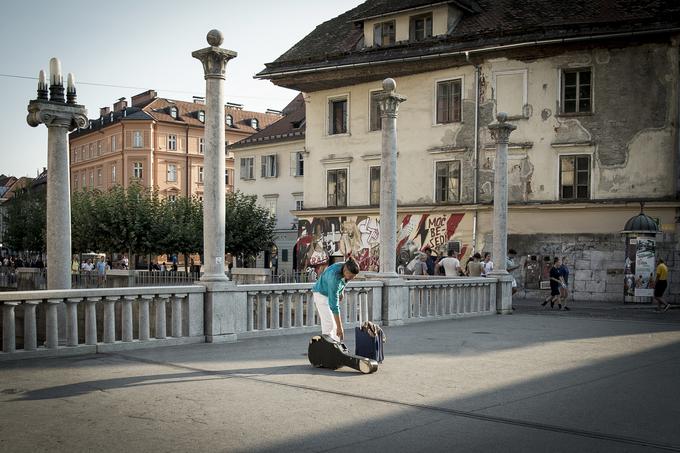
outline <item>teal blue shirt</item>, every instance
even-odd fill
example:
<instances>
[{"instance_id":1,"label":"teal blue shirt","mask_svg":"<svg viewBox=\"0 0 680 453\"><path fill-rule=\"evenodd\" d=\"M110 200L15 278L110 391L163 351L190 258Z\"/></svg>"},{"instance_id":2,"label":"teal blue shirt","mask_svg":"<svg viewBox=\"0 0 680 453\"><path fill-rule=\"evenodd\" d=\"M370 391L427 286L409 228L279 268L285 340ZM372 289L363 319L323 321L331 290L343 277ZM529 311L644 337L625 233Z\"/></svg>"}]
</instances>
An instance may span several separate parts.
<instances>
[{"instance_id":1,"label":"teal blue shirt","mask_svg":"<svg viewBox=\"0 0 680 453\"><path fill-rule=\"evenodd\" d=\"M343 291L347 283L344 278L342 272L342 268L345 263L343 262L338 262L328 267L321 275L314 285L313 290L327 297L329 302L329 306L332 313L336 314L340 314L339 303L339 296Z\"/></svg>"}]
</instances>

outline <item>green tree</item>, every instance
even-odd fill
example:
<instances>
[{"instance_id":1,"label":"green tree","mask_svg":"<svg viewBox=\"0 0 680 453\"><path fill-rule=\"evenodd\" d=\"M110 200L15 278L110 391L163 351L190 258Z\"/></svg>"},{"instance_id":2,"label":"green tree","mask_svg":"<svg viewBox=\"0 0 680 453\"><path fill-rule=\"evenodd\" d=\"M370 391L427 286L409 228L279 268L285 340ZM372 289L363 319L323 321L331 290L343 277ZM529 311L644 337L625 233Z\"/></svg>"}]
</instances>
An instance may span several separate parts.
<instances>
[{"instance_id":1,"label":"green tree","mask_svg":"<svg viewBox=\"0 0 680 453\"><path fill-rule=\"evenodd\" d=\"M8 247L16 251L44 252L46 248L46 194L42 191L23 190L16 193L12 199L7 202L4 220L6 224L6 230L4 234L4 240Z\"/></svg>"},{"instance_id":2,"label":"green tree","mask_svg":"<svg viewBox=\"0 0 680 453\"><path fill-rule=\"evenodd\" d=\"M275 217L266 209L257 204L257 197L253 195L247 195L237 191L226 195L225 232L225 251L235 256L246 257L253 256L262 251L271 247L274 242Z\"/></svg>"},{"instance_id":3,"label":"green tree","mask_svg":"<svg viewBox=\"0 0 680 453\"><path fill-rule=\"evenodd\" d=\"M188 264L188 255L192 253L202 253L203 245L203 208L201 202L193 197L179 197L173 201L167 199L159 201L159 207L157 219L155 236L159 238L159 252L167 254L178 253L183 254L185 265Z\"/></svg>"}]
</instances>

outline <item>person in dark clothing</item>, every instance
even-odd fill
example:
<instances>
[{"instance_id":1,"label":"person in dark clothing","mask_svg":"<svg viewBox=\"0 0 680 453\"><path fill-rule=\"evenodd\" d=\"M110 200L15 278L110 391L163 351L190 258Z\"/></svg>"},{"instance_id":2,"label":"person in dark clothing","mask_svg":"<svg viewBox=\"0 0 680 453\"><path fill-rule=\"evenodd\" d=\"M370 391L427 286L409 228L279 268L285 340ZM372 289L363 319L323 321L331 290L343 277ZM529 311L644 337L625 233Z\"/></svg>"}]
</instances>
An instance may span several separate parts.
<instances>
[{"instance_id":1,"label":"person in dark clothing","mask_svg":"<svg viewBox=\"0 0 680 453\"><path fill-rule=\"evenodd\" d=\"M558 304L558 309L561 309L562 307L560 300L560 290L563 284L562 277L560 271L560 260L558 257L554 257L553 265L550 270L550 285L551 293L550 298L544 301L541 305L545 306L549 300L552 308L553 308L556 301Z\"/></svg>"},{"instance_id":2,"label":"person in dark clothing","mask_svg":"<svg viewBox=\"0 0 680 453\"><path fill-rule=\"evenodd\" d=\"M435 265L437 261L437 257L433 255L432 249L428 246L423 251L427 256L426 264L427 266L427 272L430 276L435 274Z\"/></svg>"},{"instance_id":3,"label":"person in dark clothing","mask_svg":"<svg viewBox=\"0 0 680 453\"><path fill-rule=\"evenodd\" d=\"M560 289L561 294L560 295L561 300L564 306L564 309L568 311L570 309L567 305L568 296L569 294L568 289L569 269L567 265L567 257L562 257L561 264L559 270L563 281L563 285Z\"/></svg>"}]
</instances>

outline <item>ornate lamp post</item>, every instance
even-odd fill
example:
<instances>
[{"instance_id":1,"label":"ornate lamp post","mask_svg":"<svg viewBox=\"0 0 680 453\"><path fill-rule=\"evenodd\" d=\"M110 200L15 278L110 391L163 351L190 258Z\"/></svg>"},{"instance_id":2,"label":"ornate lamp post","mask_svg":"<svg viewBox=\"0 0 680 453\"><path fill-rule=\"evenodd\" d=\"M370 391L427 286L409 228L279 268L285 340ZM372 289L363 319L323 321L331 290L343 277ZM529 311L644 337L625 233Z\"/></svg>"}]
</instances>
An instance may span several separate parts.
<instances>
[{"instance_id":1,"label":"ornate lamp post","mask_svg":"<svg viewBox=\"0 0 680 453\"><path fill-rule=\"evenodd\" d=\"M383 92L378 97L382 122L381 180L380 191L380 274L397 277L396 270L397 198L397 132L396 123L399 104L407 100L405 96L395 93L396 83L392 78L388 78L383 81Z\"/></svg>"},{"instance_id":2,"label":"ornate lamp post","mask_svg":"<svg viewBox=\"0 0 680 453\"><path fill-rule=\"evenodd\" d=\"M495 162L494 183L494 196L493 249L494 270L490 274L500 281L496 292L497 300L497 312L503 314L512 313L512 291L511 286L512 278L506 270L507 260L507 206L508 202L507 171L507 160L509 136L517 127L507 122L507 113L499 112L497 116L497 122L488 126L492 136L497 145Z\"/></svg>"},{"instance_id":3,"label":"ornate lamp post","mask_svg":"<svg viewBox=\"0 0 680 453\"><path fill-rule=\"evenodd\" d=\"M29 101L27 121L30 126L35 127L44 123L48 129L47 217L47 289L71 289L71 219L68 132L77 128L85 128L88 123L86 107L76 104L76 92L73 74L69 73L66 90L66 100L64 96L64 88L60 61L54 57L50 61L50 85L46 83L44 71L40 71L37 95L37 99Z\"/></svg>"},{"instance_id":4,"label":"ornate lamp post","mask_svg":"<svg viewBox=\"0 0 680 453\"><path fill-rule=\"evenodd\" d=\"M205 150L204 157L204 254L205 260L202 281L209 282L226 282L224 259L225 251L225 185L224 181L225 165L225 145L224 106L225 102L224 85L226 66L229 60L237 56L236 52L218 47L223 43L223 34L218 30L211 30L207 35L209 47L192 52L192 56L203 63L206 85Z\"/></svg>"}]
</instances>

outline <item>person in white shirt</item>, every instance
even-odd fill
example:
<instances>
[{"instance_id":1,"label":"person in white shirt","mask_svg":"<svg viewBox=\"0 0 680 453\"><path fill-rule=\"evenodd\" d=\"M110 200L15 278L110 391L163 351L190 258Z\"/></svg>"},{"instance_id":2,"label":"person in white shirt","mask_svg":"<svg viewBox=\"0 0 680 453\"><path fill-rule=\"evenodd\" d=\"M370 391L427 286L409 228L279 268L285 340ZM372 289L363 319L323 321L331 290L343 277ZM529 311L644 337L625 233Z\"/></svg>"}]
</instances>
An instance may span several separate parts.
<instances>
[{"instance_id":1,"label":"person in white shirt","mask_svg":"<svg viewBox=\"0 0 680 453\"><path fill-rule=\"evenodd\" d=\"M435 268L435 275L438 274L439 269L443 266L446 277L458 277L460 270L460 261L456 257L456 252L453 250L449 250L446 257L437 262Z\"/></svg>"},{"instance_id":2,"label":"person in white shirt","mask_svg":"<svg viewBox=\"0 0 680 453\"><path fill-rule=\"evenodd\" d=\"M483 276L488 276L493 270L494 266L492 261L491 260L491 254L487 251L484 255L484 259L482 263L483 267Z\"/></svg>"}]
</instances>

